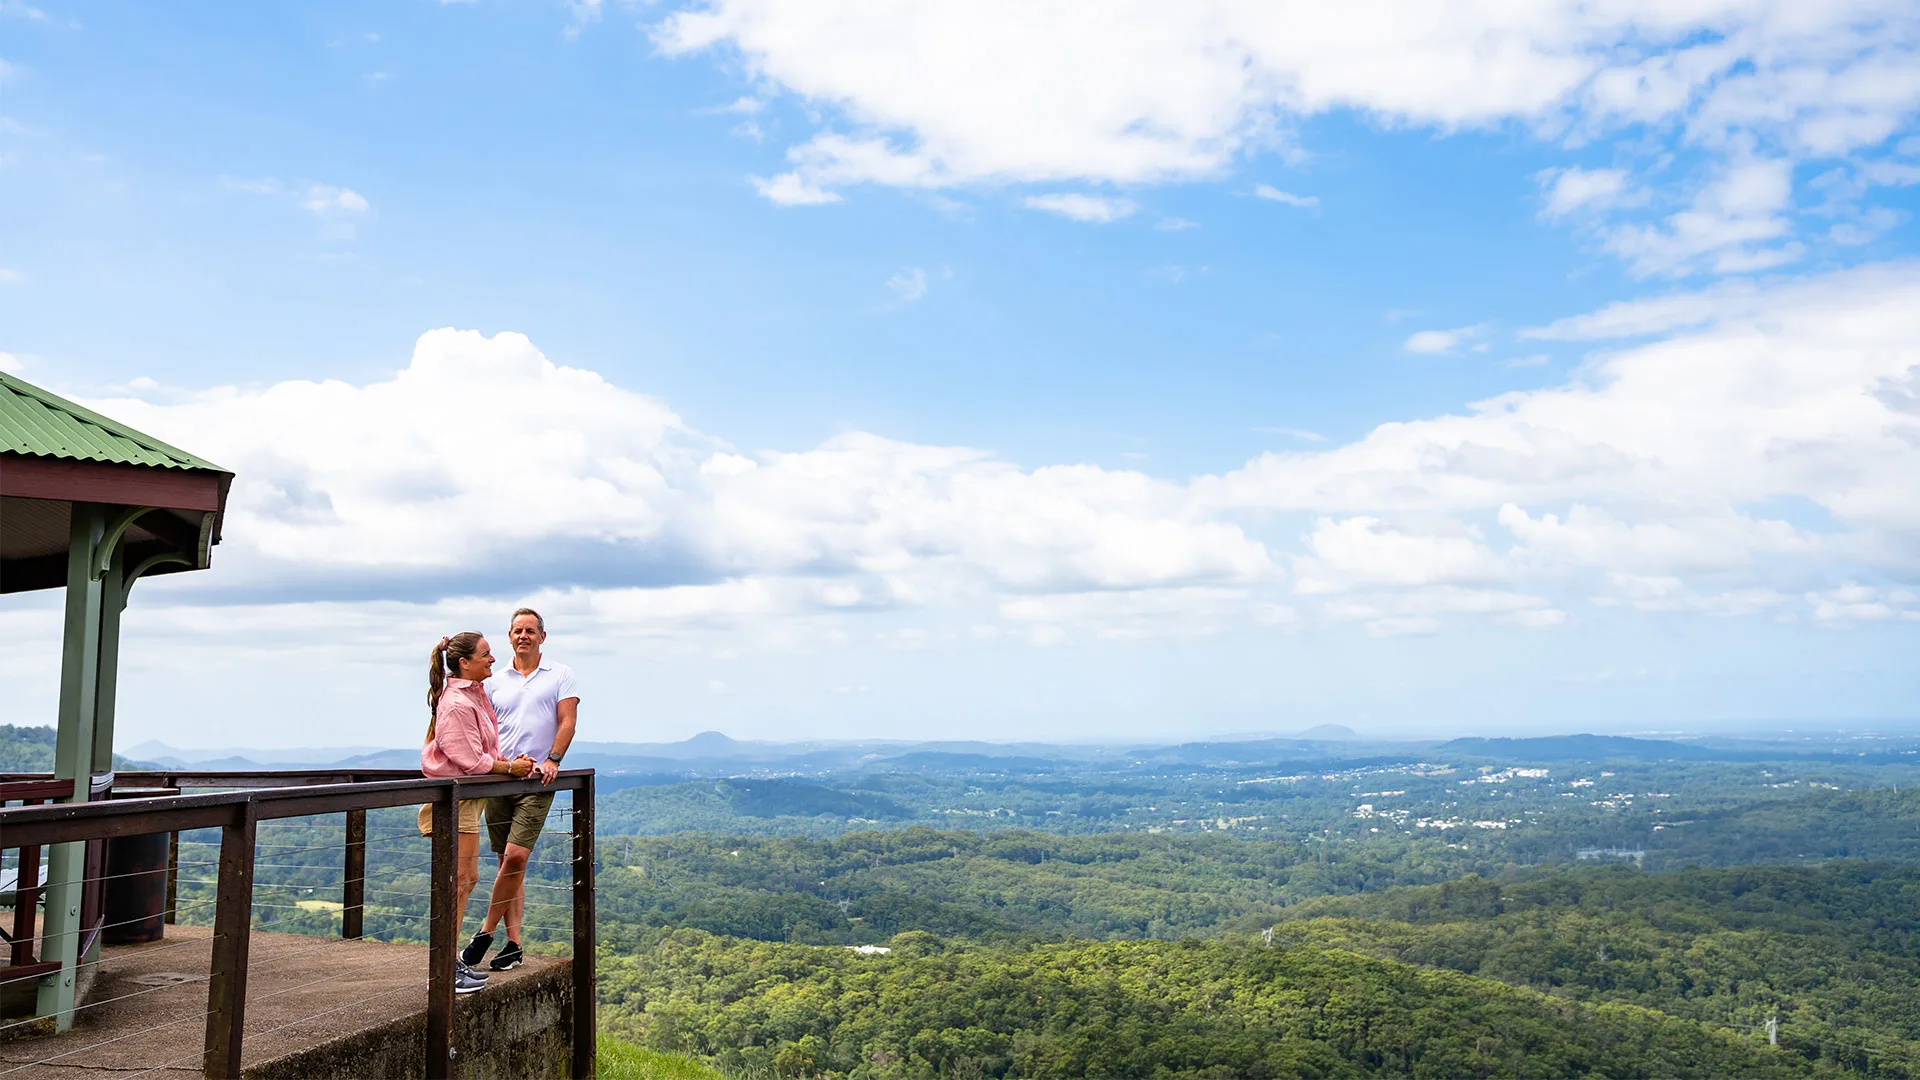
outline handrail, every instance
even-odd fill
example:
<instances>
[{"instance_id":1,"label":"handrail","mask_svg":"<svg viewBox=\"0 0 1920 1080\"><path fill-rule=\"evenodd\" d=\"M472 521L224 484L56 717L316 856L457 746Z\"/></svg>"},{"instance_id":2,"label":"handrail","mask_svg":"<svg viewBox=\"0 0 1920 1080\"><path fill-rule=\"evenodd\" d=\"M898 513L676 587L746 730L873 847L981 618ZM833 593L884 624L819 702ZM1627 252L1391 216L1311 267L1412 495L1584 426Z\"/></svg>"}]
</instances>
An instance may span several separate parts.
<instances>
[{"instance_id":1,"label":"handrail","mask_svg":"<svg viewBox=\"0 0 1920 1080\"><path fill-rule=\"evenodd\" d=\"M0 808L0 829L9 847L58 843L146 833L220 827L230 820L233 806L257 804L256 819L262 820L427 803L442 789L486 788L486 793L460 797L480 798L576 789L594 774L592 770L565 770L546 786L535 780L500 777L429 778L234 790L187 795L149 796L106 801Z\"/></svg>"},{"instance_id":2,"label":"handrail","mask_svg":"<svg viewBox=\"0 0 1920 1080\"><path fill-rule=\"evenodd\" d=\"M122 773L117 780L127 785L237 787L194 794L145 795L115 800L0 808L0 844L25 851L44 845L160 833L209 828L222 829L214 922L215 936L203 1069L207 1077L237 1077L240 1072L257 827L262 820L347 812L349 861L356 834L364 861L365 810L419 804L431 805L431 878L426 1076L449 1077L453 1064L453 981L460 913L454 910L455 833L459 800L566 790L572 793L574 945L571 1076L593 1076L595 1050L594 771L587 769L561 771L550 784L506 777L427 778L406 770L325 770L271 772L178 771ZM0 775L4 790L46 780L46 775ZM358 917L343 922L343 936L359 936ZM346 898L357 917L361 896L355 889Z\"/></svg>"}]
</instances>

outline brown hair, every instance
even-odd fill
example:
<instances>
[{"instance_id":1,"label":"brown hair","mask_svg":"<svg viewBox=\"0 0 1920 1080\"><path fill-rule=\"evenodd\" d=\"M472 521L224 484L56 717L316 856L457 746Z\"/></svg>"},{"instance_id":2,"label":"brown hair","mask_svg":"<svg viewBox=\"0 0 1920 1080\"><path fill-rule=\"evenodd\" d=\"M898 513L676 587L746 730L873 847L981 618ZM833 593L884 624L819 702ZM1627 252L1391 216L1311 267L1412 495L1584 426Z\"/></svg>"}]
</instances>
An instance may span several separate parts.
<instances>
[{"instance_id":1,"label":"brown hair","mask_svg":"<svg viewBox=\"0 0 1920 1080\"><path fill-rule=\"evenodd\" d=\"M509 627L511 628L513 623L519 617L525 615L532 615L536 620L539 632L545 633L544 620L540 613L529 607L521 607L510 616Z\"/></svg>"},{"instance_id":2,"label":"brown hair","mask_svg":"<svg viewBox=\"0 0 1920 1080\"><path fill-rule=\"evenodd\" d=\"M443 693L446 675L458 674L458 661L472 659L482 638L479 632L462 632L441 640L432 650L430 661L428 701L430 712L430 719L427 736L430 740L434 734L434 721L437 714L437 705Z\"/></svg>"}]
</instances>

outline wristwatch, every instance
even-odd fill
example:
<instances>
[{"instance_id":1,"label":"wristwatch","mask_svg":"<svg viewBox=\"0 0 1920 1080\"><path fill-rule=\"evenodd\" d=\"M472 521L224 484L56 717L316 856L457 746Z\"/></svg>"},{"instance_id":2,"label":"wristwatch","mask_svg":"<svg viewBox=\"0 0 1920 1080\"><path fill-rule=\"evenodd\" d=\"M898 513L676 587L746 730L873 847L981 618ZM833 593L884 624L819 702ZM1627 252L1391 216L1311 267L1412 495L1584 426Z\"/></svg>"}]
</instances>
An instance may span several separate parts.
<instances>
[{"instance_id":1,"label":"wristwatch","mask_svg":"<svg viewBox=\"0 0 1920 1080\"><path fill-rule=\"evenodd\" d=\"M564 755L550 752L547 756L545 760L558 764L562 762Z\"/></svg>"}]
</instances>

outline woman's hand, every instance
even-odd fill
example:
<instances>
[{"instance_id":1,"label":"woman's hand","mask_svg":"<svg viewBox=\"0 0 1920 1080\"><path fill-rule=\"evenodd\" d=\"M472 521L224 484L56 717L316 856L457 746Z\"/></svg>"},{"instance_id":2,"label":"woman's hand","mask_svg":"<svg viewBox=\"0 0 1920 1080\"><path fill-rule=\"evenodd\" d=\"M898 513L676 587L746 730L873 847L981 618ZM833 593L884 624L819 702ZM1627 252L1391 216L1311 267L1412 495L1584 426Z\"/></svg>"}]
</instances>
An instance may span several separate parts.
<instances>
[{"instance_id":1,"label":"woman's hand","mask_svg":"<svg viewBox=\"0 0 1920 1080\"><path fill-rule=\"evenodd\" d=\"M509 765L509 774L515 778L523 778L529 775L534 767L534 761L528 756L523 754L514 758Z\"/></svg>"}]
</instances>

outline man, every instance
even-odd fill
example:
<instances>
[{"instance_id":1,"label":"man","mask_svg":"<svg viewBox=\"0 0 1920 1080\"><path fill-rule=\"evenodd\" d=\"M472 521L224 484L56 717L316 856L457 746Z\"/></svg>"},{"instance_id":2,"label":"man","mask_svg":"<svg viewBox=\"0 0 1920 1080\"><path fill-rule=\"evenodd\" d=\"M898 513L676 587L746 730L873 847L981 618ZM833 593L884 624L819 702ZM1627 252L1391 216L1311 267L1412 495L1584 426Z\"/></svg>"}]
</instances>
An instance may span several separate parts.
<instances>
[{"instance_id":1,"label":"man","mask_svg":"<svg viewBox=\"0 0 1920 1080\"><path fill-rule=\"evenodd\" d=\"M533 773L544 784L552 784L575 733L578 701L573 672L567 665L546 661L541 650L547 636L543 618L531 608L519 608L511 617L508 637L514 653L511 668L486 680L485 689L499 721L499 740L503 756L526 755L537 762ZM461 954L468 966L477 966L493 943L493 932L504 919L507 941L488 966L497 972L521 965L525 874L530 855L542 832L555 795L551 792L486 799L485 819L499 866L485 923Z\"/></svg>"}]
</instances>

